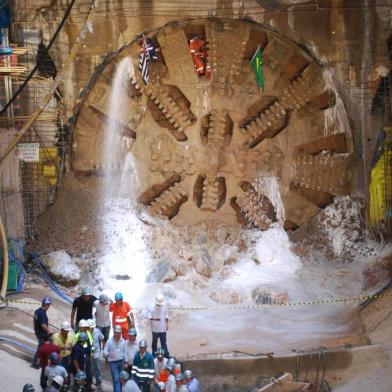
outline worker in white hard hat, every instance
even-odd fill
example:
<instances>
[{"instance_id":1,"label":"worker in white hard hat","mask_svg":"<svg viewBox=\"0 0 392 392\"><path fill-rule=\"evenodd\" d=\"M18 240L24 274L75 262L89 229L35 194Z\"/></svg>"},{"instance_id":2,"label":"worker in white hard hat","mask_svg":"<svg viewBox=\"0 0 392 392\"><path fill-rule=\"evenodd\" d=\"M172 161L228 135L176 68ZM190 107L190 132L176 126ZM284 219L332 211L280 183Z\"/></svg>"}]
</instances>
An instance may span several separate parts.
<instances>
[{"instance_id":1,"label":"worker in white hard hat","mask_svg":"<svg viewBox=\"0 0 392 392\"><path fill-rule=\"evenodd\" d=\"M192 371L189 369L188 369L184 371L184 373L185 381L188 392L200 392L200 386L198 381L193 375Z\"/></svg>"},{"instance_id":2,"label":"worker in white hard hat","mask_svg":"<svg viewBox=\"0 0 392 392\"><path fill-rule=\"evenodd\" d=\"M86 319L81 319L78 324L78 331L74 336L74 343L76 343L78 342L78 338L80 334L80 333L85 332L88 336L89 343L91 347L92 352L93 350L93 336L90 331L89 329L89 325Z\"/></svg>"},{"instance_id":3,"label":"worker in white hard hat","mask_svg":"<svg viewBox=\"0 0 392 392\"><path fill-rule=\"evenodd\" d=\"M70 370L71 353L73 345L75 344L74 335L70 325L68 321L63 321L60 328L61 328L60 332L56 333L52 336L52 340L54 344L58 346L60 352L61 360L61 364L67 371L69 374Z\"/></svg>"},{"instance_id":4,"label":"worker in white hard hat","mask_svg":"<svg viewBox=\"0 0 392 392\"><path fill-rule=\"evenodd\" d=\"M186 392L188 391L186 386L185 385L185 378L183 374L181 373L179 373L175 375L176 387L176 392Z\"/></svg>"},{"instance_id":5,"label":"worker in white hard hat","mask_svg":"<svg viewBox=\"0 0 392 392\"><path fill-rule=\"evenodd\" d=\"M114 336L109 339L105 345L103 352L103 355L106 361L108 361L112 377L113 385L113 392L121 392L120 372L124 369L124 365L127 349L127 341L122 338L122 325L114 325Z\"/></svg>"},{"instance_id":6,"label":"worker in white hard hat","mask_svg":"<svg viewBox=\"0 0 392 392\"><path fill-rule=\"evenodd\" d=\"M55 392L60 391L64 383L64 379L62 376L58 375L55 375L53 379L51 385L46 391L47 392Z\"/></svg>"},{"instance_id":7,"label":"worker in white hard hat","mask_svg":"<svg viewBox=\"0 0 392 392\"><path fill-rule=\"evenodd\" d=\"M150 322L152 333L152 352L155 356L156 350L157 352L158 339L160 340L160 344L165 353L164 355L167 359L170 356L167 345L167 338L166 336L169 325L168 308L166 303L162 294L158 294L155 299L155 304L154 308L150 317Z\"/></svg>"}]
</instances>

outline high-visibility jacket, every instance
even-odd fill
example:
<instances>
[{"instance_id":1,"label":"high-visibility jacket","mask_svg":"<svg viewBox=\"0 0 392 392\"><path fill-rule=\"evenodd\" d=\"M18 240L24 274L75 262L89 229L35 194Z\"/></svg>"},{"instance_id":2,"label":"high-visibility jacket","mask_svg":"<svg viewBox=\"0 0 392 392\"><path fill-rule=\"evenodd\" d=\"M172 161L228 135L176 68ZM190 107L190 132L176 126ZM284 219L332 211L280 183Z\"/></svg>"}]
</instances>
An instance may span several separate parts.
<instances>
[{"instance_id":1,"label":"high-visibility jacket","mask_svg":"<svg viewBox=\"0 0 392 392\"><path fill-rule=\"evenodd\" d=\"M110 312L112 312L112 318L113 326L116 325L121 325L127 323L128 323L128 317L132 310L131 306L126 302L124 300L120 306L116 303L112 303L110 306Z\"/></svg>"},{"instance_id":2,"label":"high-visibility jacket","mask_svg":"<svg viewBox=\"0 0 392 392\"><path fill-rule=\"evenodd\" d=\"M135 356L132 367L132 373L135 377L137 381L142 383L146 381L150 381L153 380L155 371L154 366L154 360L152 354L146 351L143 357L142 357L139 350Z\"/></svg>"},{"instance_id":3,"label":"high-visibility jacket","mask_svg":"<svg viewBox=\"0 0 392 392\"><path fill-rule=\"evenodd\" d=\"M86 332L88 336L89 341L91 348L91 352L95 351L94 350L93 343L94 343L94 339L92 333L88 330ZM79 336L81 332L79 330L74 336L74 343L75 345L78 341Z\"/></svg>"},{"instance_id":4,"label":"high-visibility jacket","mask_svg":"<svg viewBox=\"0 0 392 392\"><path fill-rule=\"evenodd\" d=\"M70 355L71 355L72 348L75 343L74 336L73 332L68 332L67 336L65 340L64 339L60 332L56 333L52 336L52 341L59 349L61 357L64 358Z\"/></svg>"}]
</instances>

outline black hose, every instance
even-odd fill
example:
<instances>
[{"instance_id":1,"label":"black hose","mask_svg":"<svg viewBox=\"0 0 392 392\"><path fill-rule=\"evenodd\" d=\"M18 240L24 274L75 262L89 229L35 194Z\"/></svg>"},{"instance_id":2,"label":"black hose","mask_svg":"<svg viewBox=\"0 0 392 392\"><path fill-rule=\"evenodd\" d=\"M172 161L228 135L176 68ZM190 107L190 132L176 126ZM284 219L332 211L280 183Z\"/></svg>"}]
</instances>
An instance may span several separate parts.
<instances>
[{"instance_id":1,"label":"black hose","mask_svg":"<svg viewBox=\"0 0 392 392\"><path fill-rule=\"evenodd\" d=\"M16 99L34 75L38 68L38 62L36 64L22 84L21 84L16 92L0 111L0 116L4 114L7 109ZM51 48L67 19L71 11L76 0L71 0L71 1L60 23L50 41L45 51L47 52Z\"/></svg>"}]
</instances>

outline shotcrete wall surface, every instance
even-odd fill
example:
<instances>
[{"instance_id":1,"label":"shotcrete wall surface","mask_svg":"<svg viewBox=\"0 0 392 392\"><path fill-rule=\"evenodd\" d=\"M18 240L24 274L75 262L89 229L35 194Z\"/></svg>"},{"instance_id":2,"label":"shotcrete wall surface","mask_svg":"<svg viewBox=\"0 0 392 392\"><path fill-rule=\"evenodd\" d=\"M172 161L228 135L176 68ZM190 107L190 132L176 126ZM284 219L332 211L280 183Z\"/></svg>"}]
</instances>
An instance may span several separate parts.
<instances>
[{"instance_id":1,"label":"shotcrete wall surface","mask_svg":"<svg viewBox=\"0 0 392 392\"><path fill-rule=\"evenodd\" d=\"M317 379L317 363L319 363L319 383L322 376L322 363L319 359L319 352L313 352L310 369L309 365L309 354L298 354L298 366L296 354L286 356L270 358L266 357L244 358L228 358L223 356L219 358L184 360L184 368L191 368L203 386L203 391L214 392L222 391L237 392L249 392L264 380L283 372L288 372L296 376L298 367L298 380L303 382L308 367L308 380L315 383ZM377 368L382 368L390 362L380 345L373 346L365 346L345 349L327 350L325 356L325 378L331 387L346 383L357 374L365 373ZM378 386L374 384L374 391L378 390Z\"/></svg>"}]
</instances>

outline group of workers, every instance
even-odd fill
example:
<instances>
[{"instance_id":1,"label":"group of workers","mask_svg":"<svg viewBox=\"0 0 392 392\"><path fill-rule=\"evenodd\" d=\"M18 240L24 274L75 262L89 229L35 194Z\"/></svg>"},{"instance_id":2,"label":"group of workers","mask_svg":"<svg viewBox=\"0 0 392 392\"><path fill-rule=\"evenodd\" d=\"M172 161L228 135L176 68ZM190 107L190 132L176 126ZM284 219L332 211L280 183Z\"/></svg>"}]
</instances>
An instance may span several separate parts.
<instances>
[{"instance_id":1,"label":"group of workers","mask_svg":"<svg viewBox=\"0 0 392 392\"><path fill-rule=\"evenodd\" d=\"M47 312L52 302L50 297L43 298L41 307L34 312L34 329L38 342L38 347L33 359L32 367L41 369L40 383L42 390L47 392L70 391L79 392L102 391L102 371L101 356L108 363L112 378L114 392L199 392L200 388L197 380L189 369L182 372L181 364L173 357L171 357L167 346L166 335L169 325L168 308L162 295L158 294L155 299L155 305L150 317L150 322L152 333L152 352L148 352L147 341L143 339L138 342L134 317L131 306L124 299L122 293L116 293L113 301L103 293L97 298L91 293L89 288L84 288L80 296L75 299L73 303L70 322L63 321L59 332L54 333L50 327ZM22 392L35 392L34 386L26 383ZM112 327L113 335L109 336ZM161 345L158 349L158 339Z\"/></svg>"}]
</instances>

